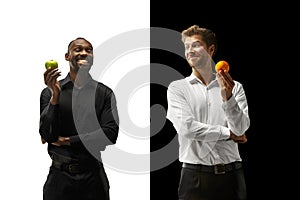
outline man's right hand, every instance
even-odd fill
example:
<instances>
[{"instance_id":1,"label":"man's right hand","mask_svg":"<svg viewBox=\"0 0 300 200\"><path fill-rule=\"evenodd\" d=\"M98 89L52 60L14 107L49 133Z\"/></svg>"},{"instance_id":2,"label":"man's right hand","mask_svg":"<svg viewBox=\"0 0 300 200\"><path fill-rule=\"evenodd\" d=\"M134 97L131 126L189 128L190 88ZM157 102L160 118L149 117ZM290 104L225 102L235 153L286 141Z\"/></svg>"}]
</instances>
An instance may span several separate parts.
<instances>
[{"instance_id":1,"label":"man's right hand","mask_svg":"<svg viewBox=\"0 0 300 200\"><path fill-rule=\"evenodd\" d=\"M230 131L230 140L231 138L234 142L241 143L246 143L247 142L247 138L245 132L243 135L239 136L236 135Z\"/></svg>"},{"instance_id":2,"label":"man's right hand","mask_svg":"<svg viewBox=\"0 0 300 200\"><path fill-rule=\"evenodd\" d=\"M52 97L50 101L50 103L55 105L56 104L58 103L58 100L61 89L59 83L57 79L61 74L60 70L59 72L58 69L59 68L54 69L48 68L44 74L44 81L47 86L48 86L52 93Z\"/></svg>"}]
</instances>

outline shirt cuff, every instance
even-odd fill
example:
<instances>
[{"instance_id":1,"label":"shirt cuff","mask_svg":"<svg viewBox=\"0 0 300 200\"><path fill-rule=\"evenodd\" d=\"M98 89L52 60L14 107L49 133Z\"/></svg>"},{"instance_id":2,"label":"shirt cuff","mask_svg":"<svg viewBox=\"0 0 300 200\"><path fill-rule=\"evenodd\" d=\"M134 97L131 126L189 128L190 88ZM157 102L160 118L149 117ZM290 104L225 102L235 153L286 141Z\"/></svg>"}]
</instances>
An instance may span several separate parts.
<instances>
[{"instance_id":1,"label":"shirt cuff","mask_svg":"<svg viewBox=\"0 0 300 200\"><path fill-rule=\"evenodd\" d=\"M232 94L231 98L224 102L223 102L222 106L224 110L230 109L230 108L234 107L237 103L233 95Z\"/></svg>"},{"instance_id":2,"label":"shirt cuff","mask_svg":"<svg viewBox=\"0 0 300 200\"><path fill-rule=\"evenodd\" d=\"M70 146L72 146L76 147L81 146L82 143L80 138L79 135L74 135L76 136L71 136L70 139Z\"/></svg>"},{"instance_id":3,"label":"shirt cuff","mask_svg":"<svg viewBox=\"0 0 300 200\"><path fill-rule=\"evenodd\" d=\"M227 140L230 139L230 132L229 128L225 127L221 127L221 137L220 135L221 139Z\"/></svg>"},{"instance_id":4,"label":"shirt cuff","mask_svg":"<svg viewBox=\"0 0 300 200\"><path fill-rule=\"evenodd\" d=\"M54 104L49 103L48 107L48 111L47 109L48 113L52 113L50 114L57 112L59 105L58 104L52 105Z\"/></svg>"}]
</instances>

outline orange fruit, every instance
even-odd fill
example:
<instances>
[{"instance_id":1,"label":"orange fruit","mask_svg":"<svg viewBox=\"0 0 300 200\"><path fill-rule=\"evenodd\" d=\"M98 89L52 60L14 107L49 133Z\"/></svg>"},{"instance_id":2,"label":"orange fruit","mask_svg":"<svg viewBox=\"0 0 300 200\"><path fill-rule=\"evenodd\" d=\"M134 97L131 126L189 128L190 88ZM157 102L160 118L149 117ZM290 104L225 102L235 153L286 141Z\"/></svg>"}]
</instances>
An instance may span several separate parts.
<instances>
[{"instance_id":1,"label":"orange fruit","mask_svg":"<svg viewBox=\"0 0 300 200\"><path fill-rule=\"evenodd\" d=\"M216 73L217 72L219 72L221 70L228 72L230 67L229 66L229 65L226 61L222 60L218 62L215 66Z\"/></svg>"}]
</instances>

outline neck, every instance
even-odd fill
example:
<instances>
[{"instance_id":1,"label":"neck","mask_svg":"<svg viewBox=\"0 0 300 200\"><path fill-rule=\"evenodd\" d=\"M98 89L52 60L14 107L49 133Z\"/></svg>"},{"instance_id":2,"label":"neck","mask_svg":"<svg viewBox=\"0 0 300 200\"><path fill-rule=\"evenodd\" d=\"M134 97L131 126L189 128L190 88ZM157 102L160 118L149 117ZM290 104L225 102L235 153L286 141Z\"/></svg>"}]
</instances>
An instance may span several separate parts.
<instances>
[{"instance_id":1,"label":"neck","mask_svg":"<svg viewBox=\"0 0 300 200\"><path fill-rule=\"evenodd\" d=\"M210 68L198 69L194 67L192 69L194 75L198 78L203 82L203 84L207 85L212 81L213 77L212 69Z\"/></svg>"},{"instance_id":2,"label":"neck","mask_svg":"<svg viewBox=\"0 0 300 200\"><path fill-rule=\"evenodd\" d=\"M88 79L89 75L89 73L85 73L85 72L78 70L80 71L75 71L71 66L70 68L70 76L73 83L75 87L80 89L81 88L85 85Z\"/></svg>"}]
</instances>

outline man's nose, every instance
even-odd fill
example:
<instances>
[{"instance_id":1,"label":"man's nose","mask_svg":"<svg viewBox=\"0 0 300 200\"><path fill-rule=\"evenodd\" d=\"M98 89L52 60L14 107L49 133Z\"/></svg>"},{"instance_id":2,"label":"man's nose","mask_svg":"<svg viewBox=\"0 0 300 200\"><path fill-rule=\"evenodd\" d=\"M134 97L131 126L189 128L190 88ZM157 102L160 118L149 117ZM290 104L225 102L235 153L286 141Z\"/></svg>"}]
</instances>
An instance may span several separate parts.
<instances>
[{"instance_id":1,"label":"man's nose","mask_svg":"<svg viewBox=\"0 0 300 200\"><path fill-rule=\"evenodd\" d=\"M188 46L187 52L193 52L194 50L194 49L191 45L189 48Z\"/></svg>"},{"instance_id":2,"label":"man's nose","mask_svg":"<svg viewBox=\"0 0 300 200\"><path fill-rule=\"evenodd\" d=\"M79 53L82 55L87 55L87 51L84 49Z\"/></svg>"}]
</instances>

